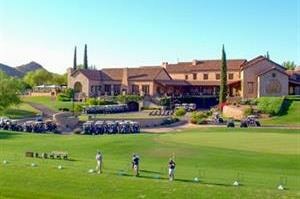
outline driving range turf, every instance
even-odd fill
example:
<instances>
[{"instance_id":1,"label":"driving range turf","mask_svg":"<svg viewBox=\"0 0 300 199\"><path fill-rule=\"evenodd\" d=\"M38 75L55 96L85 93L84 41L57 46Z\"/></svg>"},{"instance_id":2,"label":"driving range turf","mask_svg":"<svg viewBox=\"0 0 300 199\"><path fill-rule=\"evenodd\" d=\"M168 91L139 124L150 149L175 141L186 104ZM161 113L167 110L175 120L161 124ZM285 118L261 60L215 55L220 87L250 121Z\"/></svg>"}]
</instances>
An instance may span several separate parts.
<instances>
[{"instance_id":1,"label":"driving range turf","mask_svg":"<svg viewBox=\"0 0 300 199\"><path fill-rule=\"evenodd\" d=\"M206 129L202 128L185 130L184 132L157 134L113 135L97 136L69 135L38 134L18 133L4 131L0 132L0 198L138 198L289 198L300 198L300 135L299 130L280 129L240 129L212 128ZM69 153L71 160L60 160L29 158L24 157L26 151L42 152L65 151ZM141 156L141 177L133 177L130 164L131 156L135 152ZM104 173L99 175L87 172L96 167L95 154L98 149L104 153ZM167 170L168 160L174 153L177 166L174 183L167 180ZM281 191L276 189L279 183L283 183L287 189ZM231 185L235 180L239 180L242 185L237 187ZM31 167L32 163L36 163L37 167ZM63 166L62 170L57 169L59 165ZM198 176L199 182L193 180ZM5 159L8 163L4 164Z\"/></svg>"}]
</instances>

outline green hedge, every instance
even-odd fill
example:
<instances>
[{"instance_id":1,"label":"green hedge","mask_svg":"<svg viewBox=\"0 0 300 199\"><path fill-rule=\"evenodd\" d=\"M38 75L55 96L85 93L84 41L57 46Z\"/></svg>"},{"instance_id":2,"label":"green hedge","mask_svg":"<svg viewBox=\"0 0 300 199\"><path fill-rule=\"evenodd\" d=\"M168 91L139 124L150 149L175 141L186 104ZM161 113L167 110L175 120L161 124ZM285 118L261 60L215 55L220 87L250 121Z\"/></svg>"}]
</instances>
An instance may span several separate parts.
<instances>
[{"instance_id":1,"label":"green hedge","mask_svg":"<svg viewBox=\"0 0 300 199\"><path fill-rule=\"evenodd\" d=\"M86 104L89 105L110 105L117 104L116 102L112 101L105 100L103 99L89 98L86 100Z\"/></svg>"},{"instance_id":2,"label":"green hedge","mask_svg":"<svg viewBox=\"0 0 300 199\"><path fill-rule=\"evenodd\" d=\"M142 99L142 97L138 95L119 95L117 96L116 97L117 101L121 102L119 103L123 103L125 104L132 101L137 102L141 101Z\"/></svg>"},{"instance_id":3,"label":"green hedge","mask_svg":"<svg viewBox=\"0 0 300 199\"><path fill-rule=\"evenodd\" d=\"M263 113L270 114L268 115L274 116L279 114L281 110L282 106L283 103L285 98L283 97L262 97L257 100L257 109Z\"/></svg>"}]
</instances>

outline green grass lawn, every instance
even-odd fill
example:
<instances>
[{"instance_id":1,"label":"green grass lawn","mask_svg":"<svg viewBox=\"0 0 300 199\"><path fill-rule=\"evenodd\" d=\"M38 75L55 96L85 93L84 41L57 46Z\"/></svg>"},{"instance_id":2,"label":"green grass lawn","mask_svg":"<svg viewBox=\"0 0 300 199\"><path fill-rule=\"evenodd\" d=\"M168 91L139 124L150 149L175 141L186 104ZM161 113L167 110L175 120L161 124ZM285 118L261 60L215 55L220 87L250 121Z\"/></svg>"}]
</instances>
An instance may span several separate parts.
<instances>
[{"instance_id":1,"label":"green grass lawn","mask_svg":"<svg viewBox=\"0 0 300 199\"><path fill-rule=\"evenodd\" d=\"M69 108L67 109L72 110L73 103L71 102L64 102L56 100L56 99L49 96L25 96L21 99L25 102L31 102L41 104L55 111L58 111L60 107L61 108ZM76 101L75 103L77 103Z\"/></svg>"},{"instance_id":2,"label":"green grass lawn","mask_svg":"<svg viewBox=\"0 0 300 199\"><path fill-rule=\"evenodd\" d=\"M270 118L262 120L262 124L265 125L277 125L284 126L293 125L300 126L300 97L289 97L288 100L290 100L290 104L288 108L284 114L280 116L277 116Z\"/></svg>"},{"instance_id":3,"label":"green grass lawn","mask_svg":"<svg viewBox=\"0 0 300 199\"><path fill-rule=\"evenodd\" d=\"M300 133L296 130L274 129L235 129L215 128L205 129L201 128L188 130L178 133L125 135L100 136L29 134L5 132L0 132L0 198L151 198L300 198ZM25 151L47 152L54 151L68 151L73 161L24 158ZM88 173L88 170L95 167L95 154L98 148L104 153L104 173L100 175ZM141 157L141 177L133 177L130 166L131 154L136 151ZM177 166L176 171L176 181L170 183L167 179L167 159L175 153ZM276 188L281 177L287 179L287 190L279 191ZM241 180L243 186L233 188L232 184L238 175ZM195 177L200 177L200 183L192 182ZM57 170L57 165L62 165L65 169ZM34 162L38 166L33 168L29 165ZM9 164L2 164L3 160L8 160Z\"/></svg>"},{"instance_id":4,"label":"green grass lawn","mask_svg":"<svg viewBox=\"0 0 300 199\"><path fill-rule=\"evenodd\" d=\"M39 111L33 108L33 107L26 103L21 103L21 104L14 106L11 107L6 110L2 113L0 113L0 115L2 115L6 117L8 117L12 119L20 119L28 117L35 117L39 112Z\"/></svg>"}]
</instances>

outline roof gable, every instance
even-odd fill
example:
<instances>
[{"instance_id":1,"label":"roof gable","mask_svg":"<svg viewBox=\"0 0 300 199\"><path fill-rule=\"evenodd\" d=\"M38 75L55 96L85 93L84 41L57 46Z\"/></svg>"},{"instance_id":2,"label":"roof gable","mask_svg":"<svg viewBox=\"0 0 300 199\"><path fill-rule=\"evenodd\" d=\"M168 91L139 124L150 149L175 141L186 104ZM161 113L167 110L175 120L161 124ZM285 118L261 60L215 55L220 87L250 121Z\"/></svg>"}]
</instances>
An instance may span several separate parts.
<instances>
[{"instance_id":1,"label":"roof gable","mask_svg":"<svg viewBox=\"0 0 300 199\"><path fill-rule=\"evenodd\" d=\"M262 61L267 61L285 70L285 68L279 64L261 55L251 60L246 62L241 66L242 70L243 70L256 64Z\"/></svg>"},{"instance_id":2,"label":"roof gable","mask_svg":"<svg viewBox=\"0 0 300 199\"><path fill-rule=\"evenodd\" d=\"M87 79L92 80L101 81L102 79L101 71L97 70L83 69L78 69L74 71L73 71L71 75L72 76L74 77L78 75L79 74L80 74L84 75Z\"/></svg>"},{"instance_id":3,"label":"roof gable","mask_svg":"<svg viewBox=\"0 0 300 199\"><path fill-rule=\"evenodd\" d=\"M287 76L289 76L287 73L281 70L280 71L277 67L274 67L270 68L264 71L257 75L260 76L261 76L275 70Z\"/></svg>"}]
</instances>

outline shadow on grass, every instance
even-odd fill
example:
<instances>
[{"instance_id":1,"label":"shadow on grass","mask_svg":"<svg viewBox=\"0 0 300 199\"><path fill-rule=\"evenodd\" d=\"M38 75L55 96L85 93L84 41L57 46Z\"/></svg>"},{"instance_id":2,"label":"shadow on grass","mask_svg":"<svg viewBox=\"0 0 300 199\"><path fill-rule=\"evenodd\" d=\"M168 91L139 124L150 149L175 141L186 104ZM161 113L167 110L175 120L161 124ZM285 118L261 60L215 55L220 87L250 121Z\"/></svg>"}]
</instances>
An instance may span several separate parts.
<instances>
[{"instance_id":1,"label":"shadow on grass","mask_svg":"<svg viewBox=\"0 0 300 199\"><path fill-rule=\"evenodd\" d=\"M288 113L288 111L291 105L294 100L295 99L291 100L293 99L284 99L284 100L281 107L279 112L277 116L281 116L289 114Z\"/></svg>"},{"instance_id":2,"label":"shadow on grass","mask_svg":"<svg viewBox=\"0 0 300 199\"><path fill-rule=\"evenodd\" d=\"M30 111L17 109L10 109L6 110L4 114L10 118L15 119L19 119L28 117L32 117L36 115L36 113Z\"/></svg>"},{"instance_id":3,"label":"shadow on grass","mask_svg":"<svg viewBox=\"0 0 300 199\"><path fill-rule=\"evenodd\" d=\"M162 172L153 171L147 170L140 170L140 172L147 173L152 174L150 173L155 174L162 174Z\"/></svg>"},{"instance_id":4,"label":"shadow on grass","mask_svg":"<svg viewBox=\"0 0 300 199\"><path fill-rule=\"evenodd\" d=\"M11 132L4 131L0 131L0 140L4 139L8 139L12 138L17 135L21 135L19 133Z\"/></svg>"},{"instance_id":5,"label":"shadow on grass","mask_svg":"<svg viewBox=\"0 0 300 199\"><path fill-rule=\"evenodd\" d=\"M231 187L234 185L222 183L215 183L211 182L197 181L190 179L185 179L175 178L174 182L178 182L191 183L196 184L209 185L220 186L227 187ZM163 180L167 181L170 179L167 177L163 177L160 175L154 176L150 176L140 175L135 178L138 178L148 179L157 180ZM122 173L118 173L118 175L126 177L135 177L135 176L124 172ZM152 172L155 173L161 173L159 172ZM241 183L239 186L243 186Z\"/></svg>"}]
</instances>

